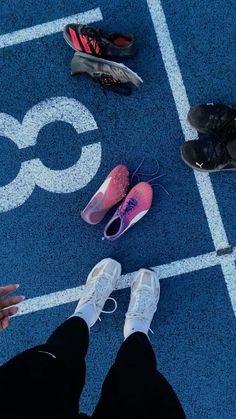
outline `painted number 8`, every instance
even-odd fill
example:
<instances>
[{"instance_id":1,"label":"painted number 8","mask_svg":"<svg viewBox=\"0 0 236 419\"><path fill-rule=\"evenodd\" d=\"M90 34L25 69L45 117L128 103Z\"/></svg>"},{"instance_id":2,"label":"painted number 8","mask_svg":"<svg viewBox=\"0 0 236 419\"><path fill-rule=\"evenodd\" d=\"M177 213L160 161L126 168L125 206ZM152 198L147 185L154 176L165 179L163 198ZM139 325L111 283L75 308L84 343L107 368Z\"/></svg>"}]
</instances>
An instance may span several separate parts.
<instances>
[{"instance_id":1,"label":"painted number 8","mask_svg":"<svg viewBox=\"0 0 236 419\"><path fill-rule=\"evenodd\" d=\"M15 208L23 204L31 195L36 185L47 191L55 193L68 193L76 191L82 188L88 184L96 174L101 164L101 144L99 142L82 147L80 159L72 166L64 170L52 170L46 167L38 158L23 162L19 172L15 179L10 183L0 188L0 212L5 212ZM15 143L19 149L33 146L36 144L39 131L47 124L57 121L62 121L72 125L78 134L97 129L97 125L92 115L86 107L74 99L70 99L65 97L56 97L41 102L29 110L25 116L21 125L14 117L4 113L0 113L0 136L6 137Z\"/></svg>"}]
</instances>

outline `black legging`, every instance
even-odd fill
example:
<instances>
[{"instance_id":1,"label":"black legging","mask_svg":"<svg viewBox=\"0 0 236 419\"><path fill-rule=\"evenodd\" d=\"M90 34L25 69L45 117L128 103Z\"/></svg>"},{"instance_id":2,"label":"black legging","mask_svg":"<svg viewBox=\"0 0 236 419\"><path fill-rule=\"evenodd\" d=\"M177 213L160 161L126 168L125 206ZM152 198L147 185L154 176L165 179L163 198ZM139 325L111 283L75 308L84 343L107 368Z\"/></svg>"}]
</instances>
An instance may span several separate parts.
<instances>
[{"instance_id":1,"label":"black legging","mask_svg":"<svg viewBox=\"0 0 236 419\"><path fill-rule=\"evenodd\" d=\"M78 317L71 317L56 329L45 344L37 346L18 355L0 367L0 415L1 419L25 418L56 419L78 418L79 400L85 381L86 366L85 361L89 340L89 331L86 322ZM100 399L92 416L93 419L158 419L180 419L185 418L183 410L172 388L165 379L156 369L156 356L145 333L137 332L130 335L122 344L115 361L104 382Z\"/></svg>"}]
</instances>

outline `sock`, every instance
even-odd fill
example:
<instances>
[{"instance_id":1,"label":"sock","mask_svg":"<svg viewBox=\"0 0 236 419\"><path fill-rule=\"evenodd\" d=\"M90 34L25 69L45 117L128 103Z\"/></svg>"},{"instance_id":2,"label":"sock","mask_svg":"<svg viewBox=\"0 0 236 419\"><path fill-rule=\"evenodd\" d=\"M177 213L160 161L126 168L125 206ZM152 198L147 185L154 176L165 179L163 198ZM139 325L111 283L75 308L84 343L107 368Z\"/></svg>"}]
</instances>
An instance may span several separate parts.
<instances>
[{"instance_id":1,"label":"sock","mask_svg":"<svg viewBox=\"0 0 236 419\"><path fill-rule=\"evenodd\" d=\"M137 319L127 319L125 320L124 335L125 339L133 333L138 332L142 332L146 334L148 337L148 333L149 327L145 321L139 318L135 318Z\"/></svg>"},{"instance_id":2,"label":"sock","mask_svg":"<svg viewBox=\"0 0 236 419\"><path fill-rule=\"evenodd\" d=\"M83 318L86 322L89 328L97 321L97 314L94 308L93 304L89 303L85 303L87 304L83 304L81 307L77 308L77 306L74 313L71 317L76 316Z\"/></svg>"}]
</instances>

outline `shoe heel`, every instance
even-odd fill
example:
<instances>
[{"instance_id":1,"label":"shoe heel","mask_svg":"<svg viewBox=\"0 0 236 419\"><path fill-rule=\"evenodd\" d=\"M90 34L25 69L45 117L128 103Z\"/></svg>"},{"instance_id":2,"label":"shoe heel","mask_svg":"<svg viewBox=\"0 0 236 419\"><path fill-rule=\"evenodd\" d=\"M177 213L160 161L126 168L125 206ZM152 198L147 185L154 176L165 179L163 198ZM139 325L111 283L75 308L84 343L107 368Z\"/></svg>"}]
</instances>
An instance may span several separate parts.
<instances>
[{"instance_id":1,"label":"shoe heel","mask_svg":"<svg viewBox=\"0 0 236 419\"><path fill-rule=\"evenodd\" d=\"M100 205L102 201L102 198L95 196L90 201L85 208L81 213L81 216L83 220L90 224L94 225L99 223L104 217L108 210L106 209L102 209L101 210Z\"/></svg>"}]
</instances>

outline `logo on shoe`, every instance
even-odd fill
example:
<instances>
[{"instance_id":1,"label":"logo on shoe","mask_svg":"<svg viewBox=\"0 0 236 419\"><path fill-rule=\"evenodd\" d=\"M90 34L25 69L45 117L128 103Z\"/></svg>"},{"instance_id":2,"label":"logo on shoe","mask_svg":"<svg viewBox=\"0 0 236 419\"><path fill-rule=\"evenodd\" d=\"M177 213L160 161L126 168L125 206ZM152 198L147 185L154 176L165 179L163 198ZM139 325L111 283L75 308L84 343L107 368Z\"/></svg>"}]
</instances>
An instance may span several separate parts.
<instances>
[{"instance_id":1,"label":"logo on shoe","mask_svg":"<svg viewBox=\"0 0 236 419\"><path fill-rule=\"evenodd\" d=\"M197 161L196 164L199 168L203 168L202 167L204 163L199 164Z\"/></svg>"}]
</instances>

